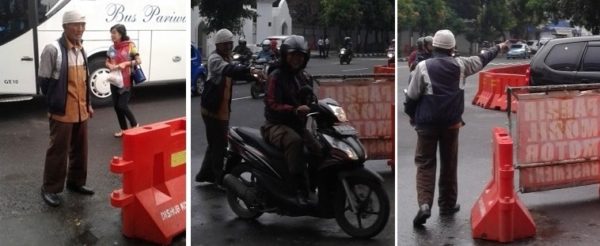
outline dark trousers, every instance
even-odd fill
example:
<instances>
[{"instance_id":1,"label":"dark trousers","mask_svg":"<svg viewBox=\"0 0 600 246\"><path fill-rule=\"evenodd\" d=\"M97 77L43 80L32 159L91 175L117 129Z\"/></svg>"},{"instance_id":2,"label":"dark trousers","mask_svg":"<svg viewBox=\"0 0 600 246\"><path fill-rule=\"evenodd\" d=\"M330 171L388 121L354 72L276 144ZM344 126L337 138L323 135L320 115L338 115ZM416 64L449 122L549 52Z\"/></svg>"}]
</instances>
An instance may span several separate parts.
<instances>
[{"instance_id":1,"label":"dark trousers","mask_svg":"<svg viewBox=\"0 0 600 246\"><path fill-rule=\"evenodd\" d=\"M229 121L216 119L208 116L202 115L203 120L205 124L206 136L208 144L202 164L201 168L196 177L196 181L201 182L210 182L220 184L222 181L224 161L227 149L227 137L229 126Z\"/></svg>"},{"instance_id":2,"label":"dark trousers","mask_svg":"<svg viewBox=\"0 0 600 246\"><path fill-rule=\"evenodd\" d=\"M324 46L318 46L319 52L319 57L324 57L325 53L324 48Z\"/></svg>"},{"instance_id":3,"label":"dark trousers","mask_svg":"<svg viewBox=\"0 0 600 246\"><path fill-rule=\"evenodd\" d=\"M305 181L304 176L307 170L307 163L304 154L304 138L296 131L287 125L266 123L261 129L261 133L264 139L269 143L283 150L290 175L292 184L299 185L303 185L302 181Z\"/></svg>"},{"instance_id":4,"label":"dark trousers","mask_svg":"<svg viewBox=\"0 0 600 246\"><path fill-rule=\"evenodd\" d=\"M120 94L119 91L120 89L112 85L110 86L111 90L113 103L114 107L119 123L121 130L126 130L128 128L126 119L129 121L131 128L138 124L132 112L128 106L129 101L131 96L131 89L123 91Z\"/></svg>"},{"instance_id":5,"label":"dark trousers","mask_svg":"<svg viewBox=\"0 0 600 246\"><path fill-rule=\"evenodd\" d=\"M87 131L87 121L76 123L64 123L51 119L49 120L50 130L50 142L47 150L44 171L43 189L47 192L52 193L58 193L63 191L66 178L67 184L78 186L85 185L87 173L87 154L88 150Z\"/></svg>"},{"instance_id":6,"label":"dark trousers","mask_svg":"<svg viewBox=\"0 0 600 246\"><path fill-rule=\"evenodd\" d=\"M440 172L438 184L439 190L438 205L442 208L451 208L456 204L457 196L457 168L458 138L459 128L454 129L417 129L418 138L415 156L415 163L417 167L416 181L417 195L419 205L427 204L431 207L432 206L435 189L437 147L439 143L440 155Z\"/></svg>"},{"instance_id":7,"label":"dark trousers","mask_svg":"<svg viewBox=\"0 0 600 246\"><path fill-rule=\"evenodd\" d=\"M325 45L325 49L324 54L325 52L325 57L328 57L329 55L330 45Z\"/></svg>"}]
</instances>

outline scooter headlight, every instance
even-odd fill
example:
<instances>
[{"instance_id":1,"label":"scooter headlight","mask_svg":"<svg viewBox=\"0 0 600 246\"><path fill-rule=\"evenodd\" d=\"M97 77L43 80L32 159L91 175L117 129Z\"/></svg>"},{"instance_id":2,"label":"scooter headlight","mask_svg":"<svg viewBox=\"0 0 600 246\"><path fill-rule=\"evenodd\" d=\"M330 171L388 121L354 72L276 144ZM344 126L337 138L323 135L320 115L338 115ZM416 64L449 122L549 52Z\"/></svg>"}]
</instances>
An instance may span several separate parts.
<instances>
[{"instance_id":1,"label":"scooter headlight","mask_svg":"<svg viewBox=\"0 0 600 246\"><path fill-rule=\"evenodd\" d=\"M323 136L328 143L334 148L346 153L347 157L352 160L358 160L358 156L354 149L351 146L344 142L325 134L323 134Z\"/></svg>"},{"instance_id":2,"label":"scooter headlight","mask_svg":"<svg viewBox=\"0 0 600 246\"><path fill-rule=\"evenodd\" d=\"M346 53L346 49L341 49L340 52L340 54L344 55Z\"/></svg>"},{"instance_id":3,"label":"scooter headlight","mask_svg":"<svg viewBox=\"0 0 600 246\"><path fill-rule=\"evenodd\" d=\"M335 105L328 104L328 107L331 109L338 120L338 121L343 122L347 122L348 120L345 112L343 108Z\"/></svg>"},{"instance_id":4,"label":"scooter headlight","mask_svg":"<svg viewBox=\"0 0 600 246\"><path fill-rule=\"evenodd\" d=\"M393 58L394 56L394 52L388 52L387 55L388 58Z\"/></svg>"},{"instance_id":5,"label":"scooter headlight","mask_svg":"<svg viewBox=\"0 0 600 246\"><path fill-rule=\"evenodd\" d=\"M240 54L234 54L233 57L234 60L236 60L240 58Z\"/></svg>"}]
</instances>

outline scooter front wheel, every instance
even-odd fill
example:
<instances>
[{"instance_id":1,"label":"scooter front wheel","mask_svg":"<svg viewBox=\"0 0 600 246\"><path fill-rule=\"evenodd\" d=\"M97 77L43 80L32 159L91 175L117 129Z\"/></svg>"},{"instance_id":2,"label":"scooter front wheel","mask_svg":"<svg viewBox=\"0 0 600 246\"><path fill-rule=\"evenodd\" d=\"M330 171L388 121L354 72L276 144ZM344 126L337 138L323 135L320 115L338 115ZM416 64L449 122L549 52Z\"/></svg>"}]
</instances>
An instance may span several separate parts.
<instances>
[{"instance_id":1,"label":"scooter front wheel","mask_svg":"<svg viewBox=\"0 0 600 246\"><path fill-rule=\"evenodd\" d=\"M347 194L344 185L340 185L340 189L336 194L334 203L335 217L338 224L346 233L353 237L367 239L379 234L385 227L389 218L390 208L389 199L386 192L378 182L372 180L355 177L346 179L347 189L351 194Z\"/></svg>"},{"instance_id":2,"label":"scooter front wheel","mask_svg":"<svg viewBox=\"0 0 600 246\"><path fill-rule=\"evenodd\" d=\"M227 190L227 197L229 205L233 212L239 217L243 219L255 219L261 216L263 213L251 207L234 192L230 190ZM247 165L242 164L235 167L231 170L230 174L237 178L245 185L249 187L256 187L256 178Z\"/></svg>"}]
</instances>

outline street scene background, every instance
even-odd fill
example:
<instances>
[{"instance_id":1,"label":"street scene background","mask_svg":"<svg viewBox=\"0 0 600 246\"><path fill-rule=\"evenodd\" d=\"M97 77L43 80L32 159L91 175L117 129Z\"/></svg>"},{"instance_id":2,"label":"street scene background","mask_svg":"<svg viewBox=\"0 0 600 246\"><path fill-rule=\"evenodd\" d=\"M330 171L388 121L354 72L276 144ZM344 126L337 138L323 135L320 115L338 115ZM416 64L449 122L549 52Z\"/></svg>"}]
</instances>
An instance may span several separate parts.
<instances>
[{"instance_id":1,"label":"street scene background","mask_svg":"<svg viewBox=\"0 0 600 246\"><path fill-rule=\"evenodd\" d=\"M121 175L110 173L110 164L112 157L121 155L121 139L112 136L119 128L113 107L96 107L94 117L88 121L89 143L87 185L95 190L95 196L83 196L66 190L60 194L64 202L61 207L53 208L45 204L40 195L40 189L42 184L45 155L49 140L49 129L45 97L40 96L28 101L0 104L0 155L0 227L2 231L0 238L0 245L148 245L148 243L124 237L121 232L121 209L110 206L110 192L122 188ZM185 83L182 81L173 83L146 85L134 88L130 106L141 126L148 124L185 116ZM174 239L173 245L185 245L186 237L184 233Z\"/></svg>"},{"instance_id":2,"label":"street scene background","mask_svg":"<svg viewBox=\"0 0 600 246\"><path fill-rule=\"evenodd\" d=\"M250 221L239 219L228 206L225 192L210 184L200 184L193 181L194 175L199 171L206 149L205 127L200 114L200 97L194 97L191 101L191 172L192 182L190 207L192 207L191 225L192 245L368 245L394 245L394 209L390 209L390 217L384 230L378 235L370 240L365 241L353 239L341 230L334 219L322 219L310 217L287 217L274 214L264 214L256 220ZM238 82L233 88L233 96L230 126L244 126L258 128L264 123L264 106L263 99L251 99L250 94L250 83ZM324 74L370 74L373 70L373 66L386 64L387 58L355 58L350 65L340 65L337 58L324 59L316 58L313 52L313 57L309 62L306 70L313 75ZM375 160L366 162L365 166L383 176L385 189L390 199L391 208L393 208L395 186L393 172L387 164L387 160Z\"/></svg>"},{"instance_id":3,"label":"street scene background","mask_svg":"<svg viewBox=\"0 0 600 246\"><path fill-rule=\"evenodd\" d=\"M460 129L458 157L458 202L461 206L461 210L453 216L440 217L437 202L439 190L437 186L431 216L424 225L424 229L413 228L412 221L418 210L416 194L416 169L414 159L417 136L415 130L409 125L409 117L403 113L403 107L399 107L397 127L398 141L397 149L398 157L396 161L398 190L396 194L398 205L396 212L398 219L397 229L399 245L506 245L499 243L472 238L470 217L472 208L492 176L492 128L497 127L508 128L508 120L506 112L484 109L470 103L478 89L479 73L467 78L465 90L465 111L463 117L466 125ZM516 193L531 213L537 227L537 232L535 238L515 241L509 245L600 245L600 239L598 234L600 230L599 189L598 185L591 185L572 188L522 194ZM406 62L402 62L397 65L398 75L397 93L400 106L404 100L403 91L408 86L408 67ZM509 60L499 56L488 65L486 69L509 65L528 63L530 60ZM515 187L518 187L518 171L515 171ZM439 174L439 158L438 160L438 176Z\"/></svg>"}]
</instances>

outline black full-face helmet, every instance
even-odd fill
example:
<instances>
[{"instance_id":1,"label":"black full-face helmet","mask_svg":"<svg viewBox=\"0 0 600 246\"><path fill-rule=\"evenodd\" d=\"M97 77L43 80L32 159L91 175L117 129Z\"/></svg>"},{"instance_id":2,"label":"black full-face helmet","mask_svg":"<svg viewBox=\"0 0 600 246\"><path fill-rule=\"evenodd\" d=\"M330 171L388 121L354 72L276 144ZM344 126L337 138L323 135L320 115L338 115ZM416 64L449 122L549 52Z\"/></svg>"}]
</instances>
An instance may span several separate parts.
<instances>
[{"instance_id":1,"label":"black full-face helmet","mask_svg":"<svg viewBox=\"0 0 600 246\"><path fill-rule=\"evenodd\" d=\"M305 56L304 63L301 69L304 69L306 66L310 57L310 53L306 42L303 36L293 35L283 40L283 41L280 47L281 58L281 62L284 67L287 67L287 54L295 52L302 52Z\"/></svg>"},{"instance_id":2,"label":"black full-face helmet","mask_svg":"<svg viewBox=\"0 0 600 246\"><path fill-rule=\"evenodd\" d=\"M245 39L244 38L240 38L238 41L238 44L242 46L246 46L247 43Z\"/></svg>"}]
</instances>

